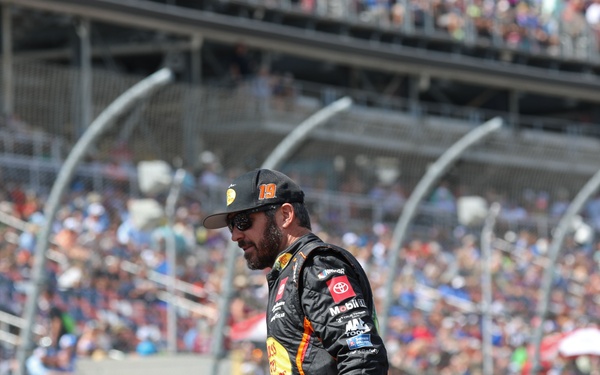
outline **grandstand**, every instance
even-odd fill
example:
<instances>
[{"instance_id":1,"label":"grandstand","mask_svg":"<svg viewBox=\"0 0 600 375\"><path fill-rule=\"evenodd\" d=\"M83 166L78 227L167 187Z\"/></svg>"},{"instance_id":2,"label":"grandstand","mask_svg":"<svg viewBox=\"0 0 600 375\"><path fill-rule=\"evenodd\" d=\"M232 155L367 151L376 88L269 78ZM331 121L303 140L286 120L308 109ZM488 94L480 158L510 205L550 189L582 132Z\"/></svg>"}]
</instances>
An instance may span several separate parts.
<instances>
[{"instance_id":1,"label":"grandstand","mask_svg":"<svg viewBox=\"0 0 600 375\"><path fill-rule=\"evenodd\" d=\"M401 0L382 10L369 2L324 1L44 0L2 0L3 37L9 35L11 50L3 49L2 98L5 115L0 130L1 202L0 309L14 317L0 319L10 329L2 330L0 375L11 374L23 305L28 288L36 235L44 222L43 207L64 161L93 118L133 84L166 65L176 73L176 80L140 101L101 136L79 166L54 222L47 267L47 286L40 299L36 344L43 348L52 306L61 307L74 321L70 331L78 336L77 355L89 362L134 358L172 351L168 321L169 305L165 235L177 234L177 353L209 355L216 325L219 295L224 289L227 232L203 230L200 219L222 205L222 191L232 175L259 166L286 135L309 116L340 97L351 97L354 105L318 128L280 167L306 187L310 211L319 234L350 249L367 267L381 309L387 278L393 278L396 299L392 302L387 340L394 374L484 372L481 279L481 222L459 222L459 198L477 196L502 205L493 243L493 349L491 356L496 373L524 373L532 361L531 341L537 320L535 308L554 230L569 204L600 167L600 57L593 24L583 23L576 44L567 38L569 1L561 1L551 10L541 8L541 2L515 1L490 13L485 1L430 2ZM600 196L591 197L573 225L554 269L556 273L544 335L563 333L598 324ZM503 118L505 127L462 155L421 204L402 249L399 269L389 268L391 233L411 192L440 155L476 127L495 117ZM149 197L164 206L167 194L146 194L139 188L138 162L157 159L188 172L171 228L161 224L142 229L131 226L131 200ZM228 321L233 326L261 312L264 306L264 275L247 271L241 262L236 265L235 292ZM259 342L226 340L228 356L239 373L259 373L266 357ZM518 24L519 45L510 32L525 8L551 40L543 43L538 31ZM547 369L575 372L579 362L558 356L541 363ZM244 78L231 69L234 61L248 63L249 73ZM236 45L247 46L247 56L232 60ZM462 21L460 30L448 28L453 16ZM594 357L586 359L591 367L599 365Z\"/></svg>"}]
</instances>

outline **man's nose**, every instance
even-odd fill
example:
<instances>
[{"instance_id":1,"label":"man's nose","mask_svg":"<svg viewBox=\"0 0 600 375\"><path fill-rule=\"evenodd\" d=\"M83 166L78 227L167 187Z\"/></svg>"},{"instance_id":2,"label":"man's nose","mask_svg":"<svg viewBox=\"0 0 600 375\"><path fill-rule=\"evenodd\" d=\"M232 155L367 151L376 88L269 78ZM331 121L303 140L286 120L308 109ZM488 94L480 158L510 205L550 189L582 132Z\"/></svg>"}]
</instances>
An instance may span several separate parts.
<instances>
[{"instance_id":1,"label":"man's nose","mask_svg":"<svg viewBox=\"0 0 600 375\"><path fill-rule=\"evenodd\" d=\"M231 240L235 242L236 242L243 237L243 232L238 229L234 226L233 227L231 231Z\"/></svg>"}]
</instances>

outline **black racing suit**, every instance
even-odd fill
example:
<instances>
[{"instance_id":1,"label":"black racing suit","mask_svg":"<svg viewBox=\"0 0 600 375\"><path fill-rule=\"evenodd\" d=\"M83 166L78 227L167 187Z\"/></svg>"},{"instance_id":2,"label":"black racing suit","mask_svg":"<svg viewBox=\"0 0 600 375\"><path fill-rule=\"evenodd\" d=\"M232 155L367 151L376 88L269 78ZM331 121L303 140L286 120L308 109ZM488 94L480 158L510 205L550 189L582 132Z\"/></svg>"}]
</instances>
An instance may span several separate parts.
<instances>
[{"instance_id":1,"label":"black racing suit","mask_svg":"<svg viewBox=\"0 0 600 375\"><path fill-rule=\"evenodd\" d=\"M315 234L308 234L299 239L281 254L267 277L269 288L269 297L267 315L267 348L271 375L305 374L309 375L340 374L388 374L387 352L379 333L371 286L364 271L356 259L347 250L322 242Z\"/></svg>"}]
</instances>

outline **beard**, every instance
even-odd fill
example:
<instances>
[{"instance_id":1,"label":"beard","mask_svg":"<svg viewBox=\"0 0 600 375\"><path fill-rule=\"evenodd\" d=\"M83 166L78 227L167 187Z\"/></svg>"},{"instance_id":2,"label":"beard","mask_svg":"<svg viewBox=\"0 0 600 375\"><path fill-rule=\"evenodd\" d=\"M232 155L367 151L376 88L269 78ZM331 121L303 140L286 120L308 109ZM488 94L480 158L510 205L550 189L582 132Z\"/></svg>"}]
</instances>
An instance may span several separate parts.
<instances>
[{"instance_id":1,"label":"beard","mask_svg":"<svg viewBox=\"0 0 600 375\"><path fill-rule=\"evenodd\" d=\"M264 231L262 240L258 244L254 244L255 252L245 252L244 257L247 263L248 268L252 270L257 270L272 267L275 262L278 255L281 250L281 246L283 239L283 235L281 231L276 225L274 217L267 216L267 224Z\"/></svg>"}]
</instances>

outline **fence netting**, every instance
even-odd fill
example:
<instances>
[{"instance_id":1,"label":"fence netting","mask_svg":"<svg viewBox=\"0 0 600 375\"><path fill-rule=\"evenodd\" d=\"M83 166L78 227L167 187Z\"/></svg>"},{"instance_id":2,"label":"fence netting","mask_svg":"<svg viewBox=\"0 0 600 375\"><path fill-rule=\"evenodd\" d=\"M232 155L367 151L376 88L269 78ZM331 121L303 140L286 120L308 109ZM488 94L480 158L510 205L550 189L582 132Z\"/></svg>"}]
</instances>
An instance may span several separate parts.
<instances>
[{"instance_id":1,"label":"fence netting","mask_svg":"<svg viewBox=\"0 0 600 375\"><path fill-rule=\"evenodd\" d=\"M503 206L494 231L492 270L493 284L494 363L504 374L526 366L533 326L539 323L535 315L548 247L557 222L579 190L598 169L600 139L505 129L472 148L439 180L420 206L401 251L399 268L392 269L387 261L392 233L408 197L434 161L478 124L419 113L354 106L320 126L279 168L304 186L315 232L324 239L350 249L367 269L381 307L386 279L395 278L387 351L395 371L457 373L482 366L481 304L481 256L480 235L486 206L497 201ZM226 188L234 176L260 166L284 137L327 103L320 92L269 90L274 78L263 77L233 86L172 83L145 98L120 117L89 151L63 197L58 215L52 221L53 234L48 253L47 280L40 302L36 344L46 349L57 345L58 337L43 326L59 311L66 330L76 337L78 355L101 358L119 353L149 355L167 349L167 278L167 236L175 235L177 259L177 350L181 352L209 353L224 276L224 254L230 238L227 230L206 231L200 223L204 216L224 206ZM37 232L46 219L43 214L45 200L67 155L86 128L81 109L87 95L81 88L82 73L76 68L30 62L14 65L15 115L2 121L0 143L2 219L0 297L2 311L21 316ZM559 333L592 323L600 314L598 288L598 240L594 235L600 229L599 196L589 202L569 235L559 259L545 335ZM227 348L240 350L247 365L262 367L266 363L260 319L254 326L247 322L264 311L267 293L264 272L248 271L241 257L236 267L235 294L229 315ZM172 225L167 225L165 207L170 181L150 192L140 188L139 162L164 161L171 173L181 169L186 172ZM116 98L142 78L93 69L90 88L91 118L95 118ZM462 205L475 197L483 198L483 210L471 205L471 220L458 220ZM9 359L14 347L2 345L3 355Z\"/></svg>"}]
</instances>

